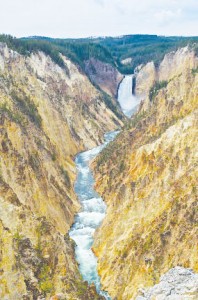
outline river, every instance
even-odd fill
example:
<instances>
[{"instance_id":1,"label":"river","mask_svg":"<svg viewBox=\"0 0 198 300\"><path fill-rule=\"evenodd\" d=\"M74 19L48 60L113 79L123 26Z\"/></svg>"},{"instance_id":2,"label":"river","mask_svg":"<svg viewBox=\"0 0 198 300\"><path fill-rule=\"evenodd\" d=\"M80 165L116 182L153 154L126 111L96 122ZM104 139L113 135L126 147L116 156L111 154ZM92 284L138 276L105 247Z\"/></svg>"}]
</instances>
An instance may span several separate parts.
<instances>
[{"instance_id":1,"label":"river","mask_svg":"<svg viewBox=\"0 0 198 300\"><path fill-rule=\"evenodd\" d=\"M97 272L97 260L94 254L91 249L93 243L93 239L94 233L96 229L100 225L102 221L105 216L106 206L102 198L98 195L94 189L94 180L89 164L91 160L95 158L108 143L114 139L118 132L118 131L106 133L105 136L105 141L102 145L85 152L81 153L77 155L75 161L78 172L77 179L75 183L75 191L81 204L81 211L77 214L75 218L75 222L70 231L70 237L75 241L76 245L75 249L76 259L79 265L79 268L84 280L88 281L89 284L94 283L96 287L97 292L102 295L107 299L111 299L107 293L101 290L100 285L100 278Z\"/></svg>"},{"instance_id":2,"label":"river","mask_svg":"<svg viewBox=\"0 0 198 300\"><path fill-rule=\"evenodd\" d=\"M107 292L101 290L100 279L97 270L97 259L91 249L94 239L94 232L100 225L105 216L106 206L104 202L94 189L94 179L89 165L91 160L93 159L115 138L119 131L115 131L104 134L105 141L104 144L77 155L75 160L76 166L78 172L75 184L75 191L81 204L81 211L76 215L74 223L69 233L70 237L74 240L76 244L75 251L76 259L79 265L79 269L82 275L84 280L88 282L89 284L94 283L98 294L104 296L106 300L111 300L111 299ZM136 98L132 94L132 76L126 76L120 85L118 93L118 101L119 101L124 113L128 116L132 113L132 111L137 105Z\"/></svg>"}]
</instances>

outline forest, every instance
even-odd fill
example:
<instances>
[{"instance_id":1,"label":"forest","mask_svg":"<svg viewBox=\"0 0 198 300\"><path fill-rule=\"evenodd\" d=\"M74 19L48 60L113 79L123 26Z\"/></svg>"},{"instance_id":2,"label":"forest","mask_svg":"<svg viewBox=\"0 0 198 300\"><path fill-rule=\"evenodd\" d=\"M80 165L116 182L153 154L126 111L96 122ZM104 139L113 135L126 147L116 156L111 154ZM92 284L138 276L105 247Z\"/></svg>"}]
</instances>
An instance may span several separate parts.
<instances>
[{"instance_id":1,"label":"forest","mask_svg":"<svg viewBox=\"0 0 198 300\"><path fill-rule=\"evenodd\" d=\"M105 37L76 39L60 39L36 36L25 38L15 38L9 35L2 35L0 37L0 42L5 42L12 49L17 51L22 54L28 55L33 52L38 51L42 51L51 57L56 63L62 67L64 67L64 63L60 55L60 53L68 57L84 71L84 62L91 58L95 58L111 65L116 66L119 71L123 74L132 74L137 66L141 64L145 64L152 60L158 66L165 54L171 51L175 51L179 48L188 45L194 46L194 44L198 42L198 37L169 37L153 35L129 35L117 37ZM131 58L130 62L127 64L123 64L122 61L127 58Z\"/></svg>"}]
</instances>

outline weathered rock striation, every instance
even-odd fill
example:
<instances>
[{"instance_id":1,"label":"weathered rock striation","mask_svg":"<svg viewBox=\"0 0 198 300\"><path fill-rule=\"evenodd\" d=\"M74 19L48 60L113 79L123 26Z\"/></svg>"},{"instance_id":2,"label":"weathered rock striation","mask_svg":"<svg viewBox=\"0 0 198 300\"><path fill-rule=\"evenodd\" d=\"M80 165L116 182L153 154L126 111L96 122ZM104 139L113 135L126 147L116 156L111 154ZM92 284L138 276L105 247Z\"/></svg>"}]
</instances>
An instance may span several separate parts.
<instances>
[{"instance_id":1,"label":"weathered rock striation","mask_svg":"<svg viewBox=\"0 0 198 300\"><path fill-rule=\"evenodd\" d=\"M93 147L102 141L104 132L115 129L121 122L105 104L102 94L91 83L87 76L78 70L76 66L64 56L65 68L61 68L42 52L32 54L28 56L23 56L11 50L4 44L0 44L0 206L0 296L1 300L34 299L48 299L54 295L55 299L100 299L93 287L89 287L82 281L74 255L74 246L67 234L79 206L73 188L76 172L73 158L77 152Z\"/></svg>"},{"instance_id":2,"label":"weathered rock striation","mask_svg":"<svg viewBox=\"0 0 198 300\"><path fill-rule=\"evenodd\" d=\"M148 88L139 111L127 124L124 131L119 134L114 142L102 152L93 164L96 181L96 188L105 200L107 204L107 215L95 237L94 251L98 257L99 264L98 268L103 288L107 290L113 299L122 300L135 299L140 288L146 288L159 282L160 277L170 269L179 265L198 272L198 258L197 254L198 246L198 231L197 194L196 179L198 174L197 163L198 79L197 67L198 59L194 51L188 48L184 48L166 56L158 69L158 74L154 76L154 67L152 63L142 68L137 76L136 88L140 93L144 90L146 85L145 80L150 83L150 89L155 82L166 81L162 86L158 85L151 99L149 95L150 90Z\"/></svg>"}]
</instances>

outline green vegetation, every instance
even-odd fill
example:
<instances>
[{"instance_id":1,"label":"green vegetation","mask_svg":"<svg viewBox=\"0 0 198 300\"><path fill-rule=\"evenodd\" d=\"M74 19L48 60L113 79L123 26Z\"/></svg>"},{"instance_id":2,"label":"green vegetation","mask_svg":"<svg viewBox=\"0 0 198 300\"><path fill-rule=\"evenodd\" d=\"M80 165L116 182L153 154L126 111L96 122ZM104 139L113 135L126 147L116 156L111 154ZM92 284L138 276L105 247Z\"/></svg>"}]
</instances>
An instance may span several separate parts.
<instances>
[{"instance_id":1,"label":"green vegetation","mask_svg":"<svg viewBox=\"0 0 198 300\"><path fill-rule=\"evenodd\" d=\"M138 65L146 63L153 60L157 66L163 58L165 54L171 51L176 51L178 48L183 47L189 44L196 50L198 39L198 37L169 37L153 35L136 35L129 35L118 37L93 38L77 39L53 39L42 37L35 37L32 39L43 41L48 41L56 46L60 46L64 49L67 49L68 54L64 53L71 59L76 59L82 63L85 60L89 59L90 57L94 57L102 61L116 65L120 72L124 74L131 74ZM132 62L126 65L122 64L122 60L127 58L132 58ZM101 48L97 47L101 45Z\"/></svg>"},{"instance_id":2,"label":"green vegetation","mask_svg":"<svg viewBox=\"0 0 198 300\"><path fill-rule=\"evenodd\" d=\"M23 239L23 235L21 235L18 229L17 230L14 235L13 237L18 243Z\"/></svg>"},{"instance_id":3,"label":"green vegetation","mask_svg":"<svg viewBox=\"0 0 198 300\"><path fill-rule=\"evenodd\" d=\"M40 166L39 155L37 151L32 152L29 156L29 163L32 168L36 173L37 175L39 172Z\"/></svg>"},{"instance_id":4,"label":"green vegetation","mask_svg":"<svg viewBox=\"0 0 198 300\"><path fill-rule=\"evenodd\" d=\"M150 101L153 101L158 93L158 91L162 89L167 87L168 83L168 81L159 81L161 82L156 82L153 87L152 86L149 92L149 97Z\"/></svg>"},{"instance_id":5,"label":"green vegetation","mask_svg":"<svg viewBox=\"0 0 198 300\"><path fill-rule=\"evenodd\" d=\"M14 113L9 106L5 103L1 103L3 104L0 104L0 114L6 114L10 120L23 126L25 126L26 121L25 120L24 116L19 112L15 111Z\"/></svg>"},{"instance_id":6,"label":"green vegetation","mask_svg":"<svg viewBox=\"0 0 198 300\"><path fill-rule=\"evenodd\" d=\"M198 56L198 45L197 41L194 43L190 44L190 48L194 50L196 56Z\"/></svg>"},{"instance_id":7,"label":"green vegetation","mask_svg":"<svg viewBox=\"0 0 198 300\"><path fill-rule=\"evenodd\" d=\"M20 250L20 245L24 237L20 232L20 231L18 228L17 230L13 236L13 237L15 244L16 248L15 250L17 255L16 256L16 264L19 269L23 268L22 267L21 261Z\"/></svg>"},{"instance_id":8,"label":"green vegetation","mask_svg":"<svg viewBox=\"0 0 198 300\"><path fill-rule=\"evenodd\" d=\"M153 35L126 35L126 36L111 38L113 37L99 38L94 41L98 43L107 48L111 53L118 66L119 70L124 74L128 74L133 73L134 69L140 64L144 64L150 61L154 61L157 66L163 58L165 54L171 51L176 51L178 48L183 47L189 44L195 48L198 41L198 37L169 37ZM124 65L120 62L126 58L130 58L133 60L128 65Z\"/></svg>"},{"instance_id":9,"label":"green vegetation","mask_svg":"<svg viewBox=\"0 0 198 300\"><path fill-rule=\"evenodd\" d=\"M119 167L118 165L119 171L120 173L124 172L126 166L125 165L124 160L122 160L119 165Z\"/></svg>"},{"instance_id":10,"label":"green vegetation","mask_svg":"<svg viewBox=\"0 0 198 300\"><path fill-rule=\"evenodd\" d=\"M39 285L41 290L45 295L53 291L53 285L51 277L50 278L51 271L50 267L45 263L43 263L40 269L40 272L38 276L39 280Z\"/></svg>"},{"instance_id":11,"label":"green vegetation","mask_svg":"<svg viewBox=\"0 0 198 300\"><path fill-rule=\"evenodd\" d=\"M195 75L198 73L198 66L197 68L193 68L192 70L192 74Z\"/></svg>"},{"instance_id":12,"label":"green vegetation","mask_svg":"<svg viewBox=\"0 0 198 300\"><path fill-rule=\"evenodd\" d=\"M103 150L99 155L96 160L97 164L97 168L98 167L102 164L103 164L111 159L113 155L118 150L119 146L116 142L115 144L115 140L111 142L107 145L107 147L103 149Z\"/></svg>"},{"instance_id":13,"label":"green vegetation","mask_svg":"<svg viewBox=\"0 0 198 300\"><path fill-rule=\"evenodd\" d=\"M63 167L59 168L61 169L61 172L64 178L66 184L69 189L71 187L71 183L69 175L67 171L67 169L66 171Z\"/></svg>"},{"instance_id":14,"label":"green vegetation","mask_svg":"<svg viewBox=\"0 0 198 300\"><path fill-rule=\"evenodd\" d=\"M35 249L40 260L38 276L39 280L39 286L41 290L44 294L45 296L47 293L51 293L53 291L52 274L52 267L44 260L42 251L43 251L45 243L42 242L45 241L45 236L49 230L48 224L45 218L40 218L40 222L41 222L36 228L37 240L37 244L35 248Z\"/></svg>"},{"instance_id":15,"label":"green vegetation","mask_svg":"<svg viewBox=\"0 0 198 300\"><path fill-rule=\"evenodd\" d=\"M81 277L82 281L77 281L76 280L75 285L77 288L77 293L79 297L81 297L85 295L87 290L87 287L84 281L83 282L83 277L82 279Z\"/></svg>"},{"instance_id":16,"label":"green vegetation","mask_svg":"<svg viewBox=\"0 0 198 300\"><path fill-rule=\"evenodd\" d=\"M198 43L198 37L169 37L153 35L129 35L117 37L74 39L55 39L44 37L36 37L17 39L9 35L0 35L0 42L5 42L12 49L17 51L22 54L27 55L33 52L42 51L51 57L53 61L62 67L66 67L59 53L61 53L69 58L83 70L84 70L84 62L91 58L95 58L104 62L109 63L117 67L122 74L131 74L138 65L153 61L154 61L157 66L163 58L165 54L171 51L176 51L178 48L183 47L189 44L194 49L197 54L198 50L197 41ZM131 58L132 59L130 63L126 65L122 64L122 60L127 58Z\"/></svg>"},{"instance_id":17,"label":"green vegetation","mask_svg":"<svg viewBox=\"0 0 198 300\"><path fill-rule=\"evenodd\" d=\"M52 42L59 47L58 48L62 54L67 56L69 58L75 63L79 64L83 70L84 68L84 61L88 60L91 58L95 58L107 63L114 65L114 61L113 58L108 50L100 45L88 42L84 43L84 42L73 43L65 41L57 40L56 40Z\"/></svg>"},{"instance_id":18,"label":"green vegetation","mask_svg":"<svg viewBox=\"0 0 198 300\"><path fill-rule=\"evenodd\" d=\"M136 114L131 118L133 119L128 119L126 123L125 124L124 129L127 130L132 129L130 128L136 127L141 120L146 117L148 113L147 112L144 112Z\"/></svg>"},{"instance_id":19,"label":"green vegetation","mask_svg":"<svg viewBox=\"0 0 198 300\"><path fill-rule=\"evenodd\" d=\"M76 39L52 39L40 37L35 37L34 39L42 41L48 41L63 49L59 51L69 57L69 58L83 67L83 61L93 57L105 62L116 65L120 72L124 74L131 74L138 65L146 63L153 60L157 66L163 58L165 54L171 51L175 51L179 48L191 44L195 50L198 41L198 37L166 37L154 35L125 35L127 36L115 37L98 38ZM127 58L132 58L132 62L126 65L122 64L122 60Z\"/></svg>"},{"instance_id":20,"label":"green vegetation","mask_svg":"<svg viewBox=\"0 0 198 300\"><path fill-rule=\"evenodd\" d=\"M118 109L117 105L113 102L112 98L106 93L101 90L102 96L102 98L108 108L113 111L116 116L121 119L123 119L123 116Z\"/></svg>"},{"instance_id":21,"label":"green vegetation","mask_svg":"<svg viewBox=\"0 0 198 300\"><path fill-rule=\"evenodd\" d=\"M30 39L24 40L15 38L9 35L0 35L0 42L2 42L6 43L9 48L23 55L29 55L32 53L36 52L41 51L50 56L52 60L56 63L61 67L65 67L64 62L62 58L60 57L58 49L47 41L39 40L40 41Z\"/></svg>"},{"instance_id":22,"label":"green vegetation","mask_svg":"<svg viewBox=\"0 0 198 300\"><path fill-rule=\"evenodd\" d=\"M56 161L57 157L55 152L54 151L51 155L52 159L52 161Z\"/></svg>"},{"instance_id":23,"label":"green vegetation","mask_svg":"<svg viewBox=\"0 0 198 300\"><path fill-rule=\"evenodd\" d=\"M29 55L35 52L41 51L50 56L52 60L60 66L60 67L67 68L64 63L63 59L61 58L60 53L68 57L72 61L83 69L84 69L84 61L85 61L91 58L96 58L104 62L108 62L109 63L114 64L114 61L109 51L104 47L98 44L95 44L91 42L85 41L87 42L72 42L69 40L60 39L38 38L40 37L19 39L13 37L9 35L0 35L0 42L7 43L8 47L24 55Z\"/></svg>"},{"instance_id":24,"label":"green vegetation","mask_svg":"<svg viewBox=\"0 0 198 300\"><path fill-rule=\"evenodd\" d=\"M41 218L40 221L41 222L36 228L37 241L37 245L36 245L35 249L37 253L38 257L42 259L42 236L44 236L45 235L47 231L45 225L45 224Z\"/></svg>"},{"instance_id":25,"label":"green vegetation","mask_svg":"<svg viewBox=\"0 0 198 300\"><path fill-rule=\"evenodd\" d=\"M36 124L39 128L41 128L42 120L38 112L38 110L36 106L29 96L25 95L25 94L21 96L18 95L14 92L13 91L11 95L13 99L15 101L19 107L19 108L24 114L28 116L30 120Z\"/></svg>"}]
</instances>

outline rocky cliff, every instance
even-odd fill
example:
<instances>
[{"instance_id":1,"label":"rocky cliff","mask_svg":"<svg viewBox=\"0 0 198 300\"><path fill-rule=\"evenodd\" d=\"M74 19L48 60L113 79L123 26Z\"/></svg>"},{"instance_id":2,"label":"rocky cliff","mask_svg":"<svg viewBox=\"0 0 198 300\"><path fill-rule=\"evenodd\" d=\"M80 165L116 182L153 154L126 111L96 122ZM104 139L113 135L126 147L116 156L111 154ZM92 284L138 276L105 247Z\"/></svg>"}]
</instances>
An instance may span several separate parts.
<instances>
[{"instance_id":1,"label":"rocky cliff","mask_svg":"<svg viewBox=\"0 0 198 300\"><path fill-rule=\"evenodd\" d=\"M104 132L115 129L121 123L111 110L105 104L102 93L95 88L85 74L79 71L78 67L71 63L66 57L62 57L65 65L62 69L47 56L41 52L33 53L29 56L23 56L11 50L4 44L0 44L0 191L0 298L12 300L23 299L48 299L54 295L54 299L99 299L93 287L88 287L82 280L74 257L73 244L67 234L79 206L73 188L76 172L73 160L76 153L85 149L93 147L102 141Z\"/></svg>"},{"instance_id":2,"label":"rocky cliff","mask_svg":"<svg viewBox=\"0 0 198 300\"><path fill-rule=\"evenodd\" d=\"M89 76L92 82L98 86L104 91L111 96L115 98L117 97L117 92L119 84L122 81L123 77L117 69L113 66L111 64L102 62L94 58L91 58L85 62L85 70L86 72Z\"/></svg>"},{"instance_id":3,"label":"rocky cliff","mask_svg":"<svg viewBox=\"0 0 198 300\"><path fill-rule=\"evenodd\" d=\"M191 69L191 70L196 69L197 61L194 57L195 53L188 48L190 47L180 48L177 52L172 52L166 55L159 66L155 66L154 62L150 62L145 65L141 65L137 70L136 77L136 88L135 92L137 97L143 101L143 110L147 110L150 105L149 93L151 88L155 85L156 82L163 82L167 83L169 80L173 80L175 77L180 76L184 73ZM185 84L184 87L185 90Z\"/></svg>"},{"instance_id":4,"label":"rocky cliff","mask_svg":"<svg viewBox=\"0 0 198 300\"><path fill-rule=\"evenodd\" d=\"M93 165L96 179L96 188L108 204L107 215L101 227L95 237L94 251L98 257L99 263L98 269L101 277L103 288L107 290L113 299L122 300L135 299L140 288L147 288L159 282L160 276L172 268L178 265L198 271L197 241L198 227L196 177L197 179L197 151L198 75L197 71L198 59L194 51L187 47L167 55L157 69L152 62L142 68L137 75L136 86L137 93L144 100L139 111L129 122L113 143L101 153ZM179 299L194 299L189 295Z\"/></svg>"}]
</instances>

